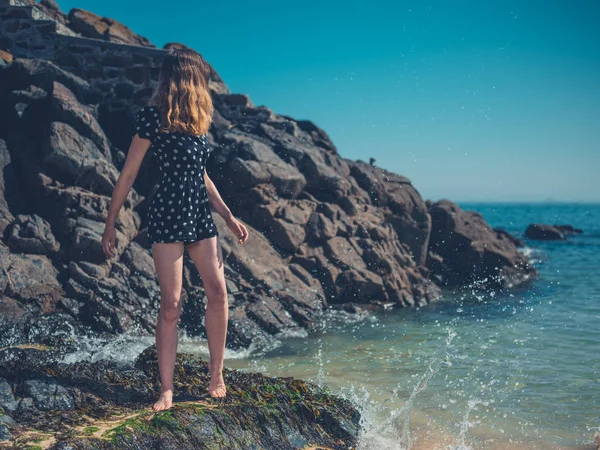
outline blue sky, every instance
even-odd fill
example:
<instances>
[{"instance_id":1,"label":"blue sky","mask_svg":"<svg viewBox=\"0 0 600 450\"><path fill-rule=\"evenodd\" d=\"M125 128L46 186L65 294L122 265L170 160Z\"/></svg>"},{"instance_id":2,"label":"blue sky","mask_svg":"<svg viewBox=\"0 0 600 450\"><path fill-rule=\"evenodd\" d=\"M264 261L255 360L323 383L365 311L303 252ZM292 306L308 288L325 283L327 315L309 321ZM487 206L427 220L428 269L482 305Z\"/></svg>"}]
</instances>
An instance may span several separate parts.
<instances>
[{"instance_id":1,"label":"blue sky","mask_svg":"<svg viewBox=\"0 0 600 450\"><path fill-rule=\"evenodd\" d=\"M200 52L218 71L232 92L248 94L256 105L266 105L274 112L312 121L327 132L343 157L354 159L375 158L377 165L409 177L424 198L460 201L600 201L600 26L600 1L575 1L397 1L307 0L303 2L245 1L202 2L190 0L173 1L57 0L65 13L75 6L119 20L160 47L167 42L182 42Z\"/></svg>"}]
</instances>

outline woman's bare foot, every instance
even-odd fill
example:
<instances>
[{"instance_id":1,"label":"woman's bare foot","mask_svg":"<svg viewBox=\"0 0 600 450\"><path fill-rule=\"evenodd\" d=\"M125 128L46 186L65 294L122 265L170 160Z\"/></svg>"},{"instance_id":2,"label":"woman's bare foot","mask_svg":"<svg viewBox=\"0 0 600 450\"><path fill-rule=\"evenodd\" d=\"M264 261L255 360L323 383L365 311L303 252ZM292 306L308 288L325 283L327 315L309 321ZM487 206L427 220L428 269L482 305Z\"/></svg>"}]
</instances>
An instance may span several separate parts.
<instances>
[{"instance_id":1,"label":"woman's bare foot","mask_svg":"<svg viewBox=\"0 0 600 450\"><path fill-rule=\"evenodd\" d=\"M226 388L223 377L222 372L222 368L218 369L216 365L213 370L213 367L211 363L208 364L211 375L211 380L208 389L209 393L212 397L221 398L226 396Z\"/></svg>"},{"instance_id":2,"label":"woman's bare foot","mask_svg":"<svg viewBox=\"0 0 600 450\"><path fill-rule=\"evenodd\" d=\"M172 399L173 393L172 389L169 389L162 392L160 397L158 401L153 405L153 410L155 411L159 411L169 409L172 405Z\"/></svg>"}]
</instances>

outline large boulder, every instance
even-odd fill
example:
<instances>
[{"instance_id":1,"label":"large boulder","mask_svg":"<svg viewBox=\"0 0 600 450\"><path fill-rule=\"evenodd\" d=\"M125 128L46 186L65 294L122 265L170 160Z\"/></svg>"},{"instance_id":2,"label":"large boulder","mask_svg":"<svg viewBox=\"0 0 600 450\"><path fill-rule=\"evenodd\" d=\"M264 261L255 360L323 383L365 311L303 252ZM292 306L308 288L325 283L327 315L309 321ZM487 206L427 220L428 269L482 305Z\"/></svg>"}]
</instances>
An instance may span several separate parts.
<instances>
[{"instance_id":1,"label":"large boulder","mask_svg":"<svg viewBox=\"0 0 600 450\"><path fill-rule=\"evenodd\" d=\"M566 240L562 230L558 227L550 225L542 224L530 224L525 231L525 236L530 239L535 240Z\"/></svg>"},{"instance_id":2,"label":"large boulder","mask_svg":"<svg viewBox=\"0 0 600 450\"><path fill-rule=\"evenodd\" d=\"M538 274L524 255L518 249L513 239L507 238L504 232L498 232L491 228L480 213L473 211L465 211L449 200L443 199L435 203L428 201L428 210L432 220L432 228L429 247L428 266L433 273L440 278L443 285L466 286L474 288L490 288L509 287L521 284Z\"/></svg>"}]
</instances>

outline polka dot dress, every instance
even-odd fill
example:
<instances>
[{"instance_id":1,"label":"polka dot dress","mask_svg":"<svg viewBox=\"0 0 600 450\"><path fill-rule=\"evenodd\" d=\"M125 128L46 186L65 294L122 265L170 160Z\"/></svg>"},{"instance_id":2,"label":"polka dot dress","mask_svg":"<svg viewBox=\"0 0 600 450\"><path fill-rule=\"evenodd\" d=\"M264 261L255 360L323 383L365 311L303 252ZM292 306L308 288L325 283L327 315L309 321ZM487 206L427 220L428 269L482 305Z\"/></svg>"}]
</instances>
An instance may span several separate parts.
<instances>
[{"instance_id":1,"label":"polka dot dress","mask_svg":"<svg viewBox=\"0 0 600 450\"><path fill-rule=\"evenodd\" d=\"M136 129L139 137L151 140L151 147L157 159L161 175L156 192L148 208L148 231L152 243L192 242L218 235L212 216L204 179L205 164L211 151L207 144L205 135L198 136L177 132L169 133L159 132L159 116L157 108L153 106L144 106L138 113L136 119Z\"/></svg>"}]
</instances>

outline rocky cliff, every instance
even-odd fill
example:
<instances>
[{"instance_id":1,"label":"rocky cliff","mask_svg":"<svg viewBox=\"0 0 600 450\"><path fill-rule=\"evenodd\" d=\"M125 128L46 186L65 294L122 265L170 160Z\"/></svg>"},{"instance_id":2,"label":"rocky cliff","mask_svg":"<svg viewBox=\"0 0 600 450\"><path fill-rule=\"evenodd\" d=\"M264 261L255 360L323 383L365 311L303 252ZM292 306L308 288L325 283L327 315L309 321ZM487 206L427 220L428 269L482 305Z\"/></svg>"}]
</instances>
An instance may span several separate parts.
<instances>
[{"instance_id":1,"label":"rocky cliff","mask_svg":"<svg viewBox=\"0 0 600 450\"><path fill-rule=\"evenodd\" d=\"M47 329L95 333L152 332L158 305L158 288L146 233L146 207L151 198L158 170L150 152L118 219L117 260L107 262L99 245L112 190L134 132L134 114L148 99L157 80L161 58L172 44L160 49L119 22L77 9L64 14L52 0L0 0L0 234L0 346L22 341L52 342ZM493 230L477 212L464 211L448 200L426 203L409 179L363 162L343 158L325 131L312 122L276 114L265 106L255 106L247 95L232 93L212 67L209 82L216 110L208 142L214 149L207 169L234 214L248 225L251 238L241 247L217 216L224 251L230 308L228 347L246 347L256 340L290 330L309 327L326 308L356 309L358 305L393 305L401 307L423 305L440 297L442 286L510 288L536 275L517 247L519 242L501 230ZM205 301L202 283L190 261L186 259L184 282L185 311L181 322L190 334L203 335L202 314Z\"/></svg>"}]
</instances>

